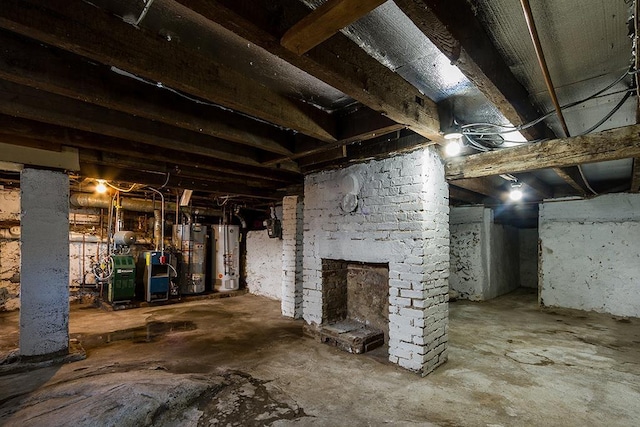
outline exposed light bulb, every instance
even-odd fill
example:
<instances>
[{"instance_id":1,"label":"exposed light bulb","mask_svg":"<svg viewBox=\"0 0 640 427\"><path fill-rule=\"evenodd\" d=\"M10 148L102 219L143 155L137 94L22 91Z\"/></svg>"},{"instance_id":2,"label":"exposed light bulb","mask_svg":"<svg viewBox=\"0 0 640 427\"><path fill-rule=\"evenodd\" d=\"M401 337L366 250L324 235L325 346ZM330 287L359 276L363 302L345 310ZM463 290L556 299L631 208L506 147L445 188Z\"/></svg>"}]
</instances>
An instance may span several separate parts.
<instances>
[{"instance_id":1,"label":"exposed light bulb","mask_svg":"<svg viewBox=\"0 0 640 427\"><path fill-rule=\"evenodd\" d=\"M98 180L98 182L95 188L95 191L100 194L103 194L107 192L107 187L104 180Z\"/></svg>"},{"instance_id":2,"label":"exposed light bulb","mask_svg":"<svg viewBox=\"0 0 640 427\"><path fill-rule=\"evenodd\" d=\"M453 139L446 145L445 150L446 155L450 157L456 156L461 153L461 149L462 147L460 142L459 139Z\"/></svg>"},{"instance_id":3,"label":"exposed light bulb","mask_svg":"<svg viewBox=\"0 0 640 427\"><path fill-rule=\"evenodd\" d=\"M523 193L521 189L521 184L512 184L512 187L509 196L512 201L518 201L522 199L523 197Z\"/></svg>"}]
</instances>

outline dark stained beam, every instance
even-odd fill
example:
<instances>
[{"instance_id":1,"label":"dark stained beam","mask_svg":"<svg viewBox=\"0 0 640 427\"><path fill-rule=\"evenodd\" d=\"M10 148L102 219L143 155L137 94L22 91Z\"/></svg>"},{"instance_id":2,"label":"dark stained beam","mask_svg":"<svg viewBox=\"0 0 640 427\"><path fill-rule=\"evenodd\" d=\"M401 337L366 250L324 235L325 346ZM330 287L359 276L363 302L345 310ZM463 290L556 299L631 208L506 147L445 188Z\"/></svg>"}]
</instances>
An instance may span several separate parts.
<instances>
[{"instance_id":1,"label":"dark stained beam","mask_svg":"<svg viewBox=\"0 0 640 427\"><path fill-rule=\"evenodd\" d=\"M269 191L261 189L256 189L240 185L231 185L227 183L219 183L193 178L187 178L179 176L170 175L165 187L177 189L188 189L210 193L213 195L233 195L276 200L283 198L275 191ZM114 166L108 166L92 163L80 163L80 172L83 176L99 178L108 180L143 184L153 186L160 186L164 185L167 179L167 174L162 172L142 171Z\"/></svg>"},{"instance_id":2,"label":"dark stained beam","mask_svg":"<svg viewBox=\"0 0 640 427\"><path fill-rule=\"evenodd\" d=\"M328 167L340 167L355 162L369 160L373 158L384 158L394 154L411 150L427 146L431 144L427 139L407 129L396 132L369 140L354 143L344 146L345 153L341 146L335 149L330 151L333 155L327 153L328 160L321 162L316 161L315 155L304 157L298 160L301 170L305 173L313 172Z\"/></svg>"},{"instance_id":3,"label":"dark stained beam","mask_svg":"<svg viewBox=\"0 0 640 427\"><path fill-rule=\"evenodd\" d=\"M309 13L309 9L296 0L264 0L250 1L222 0L214 2L203 0L174 0L175 6L171 9L181 15L194 20L206 18L202 23L217 24L235 33L249 42L254 44L281 58L300 69L336 88L374 110L382 113L396 122L407 126L417 133L437 142L442 142L436 105L400 76L384 66L343 35L339 33L300 57L279 44L280 38L290 27ZM177 3L187 6L181 8Z\"/></svg>"},{"instance_id":4,"label":"dark stained beam","mask_svg":"<svg viewBox=\"0 0 640 427\"><path fill-rule=\"evenodd\" d=\"M503 196L504 190L494 184L487 178L476 178L474 179L463 179L450 181L449 184L454 186L460 188L479 194L490 197L495 200L502 200L506 198Z\"/></svg>"},{"instance_id":5,"label":"dark stained beam","mask_svg":"<svg viewBox=\"0 0 640 427\"><path fill-rule=\"evenodd\" d=\"M554 196L553 189L549 185L542 181L532 174L528 173L522 173L517 175L517 179L521 182L539 195L539 198L551 198Z\"/></svg>"},{"instance_id":6,"label":"dark stained beam","mask_svg":"<svg viewBox=\"0 0 640 427\"><path fill-rule=\"evenodd\" d=\"M174 165L174 169L180 169L185 166L198 168L213 174L228 174L260 179L266 181L272 181L282 185L299 182L301 178L300 174L279 169L267 169L231 163L169 149L165 149L134 141L111 137L90 132L83 131L0 114L0 142L51 150L56 149L64 145L84 149L95 149L108 150L115 154L159 161L169 162Z\"/></svg>"},{"instance_id":7,"label":"dark stained beam","mask_svg":"<svg viewBox=\"0 0 640 427\"><path fill-rule=\"evenodd\" d=\"M584 183L584 181L577 167L570 168L567 167L563 168L552 168L553 171L568 184L579 194L583 196L587 194L589 191Z\"/></svg>"},{"instance_id":8,"label":"dark stained beam","mask_svg":"<svg viewBox=\"0 0 640 427\"><path fill-rule=\"evenodd\" d=\"M292 134L273 126L218 108L189 100L154 85L150 85L116 73L108 67L86 61L76 55L50 47L44 48L41 44L0 30L0 44L3 52L0 56L0 78L23 85L43 90L100 106L200 133L284 155L291 154Z\"/></svg>"},{"instance_id":9,"label":"dark stained beam","mask_svg":"<svg viewBox=\"0 0 640 427\"><path fill-rule=\"evenodd\" d=\"M219 64L204 56L177 43L166 42L154 34L149 34L86 2L70 2L66 0L4 0L0 12L0 27L77 54L107 65L111 65L175 89L266 121L327 141L334 141L333 129L325 129L322 124L326 115L316 109L317 117L310 114L310 109L270 90L257 82ZM188 72L184 69L188 63Z\"/></svg>"},{"instance_id":10,"label":"dark stained beam","mask_svg":"<svg viewBox=\"0 0 640 427\"><path fill-rule=\"evenodd\" d=\"M459 188L453 185L449 185L449 195L450 201L455 200L466 203L475 204L484 204L485 197L481 195L474 192Z\"/></svg>"},{"instance_id":11,"label":"dark stained beam","mask_svg":"<svg viewBox=\"0 0 640 427\"><path fill-rule=\"evenodd\" d=\"M537 118L541 115L529 100L529 93L515 77L476 17L470 3L466 0L396 0L395 2L400 8L413 22L461 71L498 109L512 124L516 125L528 122ZM551 138L556 137L549 128L543 123L522 132L528 139Z\"/></svg>"},{"instance_id":12,"label":"dark stained beam","mask_svg":"<svg viewBox=\"0 0 640 427\"><path fill-rule=\"evenodd\" d=\"M329 38L341 29L349 25L379 6L387 0L328 0L302 19L287 31L282 37L280 41L282 46L295 53L301 55L305 53Z\"/></svg>"},{"instance_id":13,"label":"dark stained beam","mask_svg":"<svg viewBox=\"0 0 640 427\"><path fill-rule=\"evenodd\" d=\"M582 164L628 158L640 157L640 125L633 125L581 136L551 140L539 143L472 155L465 157L448 160L446 164L446 177L450 180L523 172L548 168L558 168Z\"/></svg>"},{"instance_id":14,"label":"dark stained beam","mask_svg":"<svg viewBox=\"0 0 640 427\"><path fill-rule=\"evenodd\" d=\"M640 157L636 157L633 161L632 176L630 190L632 193L636 193L640 192Z\"/></svg>"},{"instance_id":15,"label":"dark stained beam","mask_svg":"<svg viewBox=\"0 0 640 427\"><path fill-rule=\"evenodd\" d=\"M84 150L80 151L80 162L86 164L92 164L122 168L128 168L137 170L164 173L169 175L188 179L192 178L221 185L224 184L229 184L230 186L270 190L275 190L279 187L274 185L272 181L261 180L228 174L215 174L208 171L193 167L184 166L176 170L165 158L165 162L148 159L143 159L139 157L117 155L107 151L91 150Z\"/></svg>"},{"instance_id":16,"label":"dark stained beam","mask_svg":"<svg viewBox=\"0 0 640 427\"><path fill-rule=\"evenodd\" d=\"M0 81L0 112L10 115L102 134L118 138L127 139L164 148L177 150L247 165L260 166L257 150L246 146L239 146L230 142L192 132L89 104L4 81Z\"/></svg>"},{"instance_id":17,"label":"dark stained beam","mask_svg":"<svg viewBox=\"0 0 640 427\"><path fill-rule=\"evenodd\" d=\"M330 143L319 143L316 141L309 141L309 137L297 138L296 143L296 149L295 153L288 156L280 156L272 155L262 163L266 166L279 163L287 159L297 159L314 155L321 155L328 151L338 153L341 147L347 145L360 141L365 141L405 129L405 126L401 125L378 113L366 107L361 107L342 112L336 113L337 133L339 141Z\"/></svg>"}]
</instances>

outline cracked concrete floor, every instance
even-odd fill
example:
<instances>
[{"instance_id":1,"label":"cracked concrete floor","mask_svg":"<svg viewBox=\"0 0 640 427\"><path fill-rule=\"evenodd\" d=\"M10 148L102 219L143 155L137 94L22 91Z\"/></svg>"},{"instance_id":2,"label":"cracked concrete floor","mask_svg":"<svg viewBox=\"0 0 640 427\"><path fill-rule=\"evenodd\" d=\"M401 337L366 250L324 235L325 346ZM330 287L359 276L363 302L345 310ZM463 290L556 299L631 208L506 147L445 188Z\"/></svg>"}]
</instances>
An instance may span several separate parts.
<instances>
[{"instance_id":1,"label":"cracked concrete floor","mask_svg":"<svg viewBox=\"0 0 640 427\"><path fill-rule=\"evenodd\" d=\"M70 364L0 377L0 425L21 425L207 426L222 425L328 426L403 425L478 426L635 426L640 420L640 319L617 319L609 315L557 309L537 310L535 295L525 289L484 303L460 302L450 303L450 360L425 379L386 363L380 351L367 355L350 355L302 336L302 323L279 317L279 302L252 295L106 313L91 307L72 307L70 322L71 337L80 339L87 351L88 359ZM17 347L17 313L0 313L0 352Z\"/></svg>"}]
</instances>

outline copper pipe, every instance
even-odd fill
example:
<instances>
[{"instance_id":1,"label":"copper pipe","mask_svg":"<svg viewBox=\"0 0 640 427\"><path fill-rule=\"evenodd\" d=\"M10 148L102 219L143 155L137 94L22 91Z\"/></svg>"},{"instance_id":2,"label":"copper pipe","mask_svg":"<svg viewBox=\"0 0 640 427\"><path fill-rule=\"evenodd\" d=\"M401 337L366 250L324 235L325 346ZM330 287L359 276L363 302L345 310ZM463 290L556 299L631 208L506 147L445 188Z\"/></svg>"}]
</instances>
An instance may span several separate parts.
<instances>
[{"instance_id":1,"label":"copper pipe","mask_svg":"<svg viewBox=\"0 0 640 427\"><path fill-rule=\"evenodd\" d=\"M570 135L553 85L542 49L535 23L533 17L529 2L529 0L521 0L521 3L527 24L530 36L533 43L538 61L549 93L566 138L571 136Z\"/></svg>"}]
</instances>

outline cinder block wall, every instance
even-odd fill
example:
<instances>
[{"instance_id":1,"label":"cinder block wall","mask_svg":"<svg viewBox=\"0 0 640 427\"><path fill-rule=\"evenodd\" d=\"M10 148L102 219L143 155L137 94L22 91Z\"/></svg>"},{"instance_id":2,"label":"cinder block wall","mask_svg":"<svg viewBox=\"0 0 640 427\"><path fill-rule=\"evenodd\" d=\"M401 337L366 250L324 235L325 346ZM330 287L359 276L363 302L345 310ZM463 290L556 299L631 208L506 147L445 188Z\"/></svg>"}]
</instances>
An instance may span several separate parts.
<instances>
[{"instance_id":1,"label":"cinder block wall","mask_svg":"<svg viewBox=\"0 0 640 427\"><path fill-rule=\"evenodd\" d=\"M554 306L610 313L615 315L640 317L640 194L610 194L587 200L544 203L540 206L539 235L541 242L540 273L540 303L546 306Z\"/></svg>"},{"instance_id":2,"label":"cinder block wall","mask_svg":"<svg viewBox=\"0 0 640 427\"><path fill-rule=\"evenodd\" d=\"M322 260L327 259L389 264L389 360L407 369L426 374L447 359L448 325L449 227L448 187L444 178L443 162L433 148L424 148L389 158L351 166L342 170L329 171L308 175L305 179L303 274L303 311L306 322L320 324L322 320ZM345 195L350 192L358 195L358 206L352 213L342 208Z\"/></svg>"}]
</instances>

